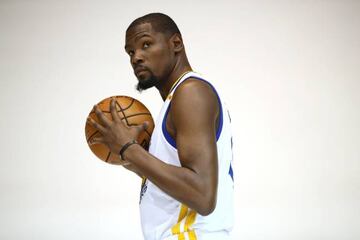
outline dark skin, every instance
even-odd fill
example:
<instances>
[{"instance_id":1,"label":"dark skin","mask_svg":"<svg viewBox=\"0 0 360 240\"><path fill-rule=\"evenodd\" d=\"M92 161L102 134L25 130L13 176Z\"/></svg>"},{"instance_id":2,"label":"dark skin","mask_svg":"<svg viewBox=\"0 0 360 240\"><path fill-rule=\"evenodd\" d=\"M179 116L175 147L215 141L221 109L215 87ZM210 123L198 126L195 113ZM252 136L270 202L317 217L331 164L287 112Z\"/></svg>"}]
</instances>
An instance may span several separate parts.
<instances>
[{"instance_id":1,"label":"dark skin","mask_svg":"<svg viewBox=\"0 0 360 240\"><path fill-rule=\"evenodd\" d=\"M208 84L194 79L189 79L178 87L172 98L171 105L166 122L167 129L171 136L175 139L181 166L179 167L167 164L151 154L137 144L132 145L125 151L123 155L126 168L148 179L169 195L193 209L202 215L208 215L215 209L218 179L218 172L216 138L216 130L219 114L219 108L217 98L215 94ZM192 70L186 56L181 36L177 34L170 36L154 31L150 23L143 23L129 29L126 35L126 50L130 57L132 66L139 81L148 81L152 75L157 79L155 86L159 91L161 97L165 100L173 84L184 72ZM128 127L122 122L115 108L115 100L112 100L110 108L114 120L109 120L95 104L94 109L100 121L100 125L89 118L88 122L101 132L103 136L94 140L93 144L106 144L113 153L118 154L122 146L134 139L147 127L146 123L140 126Z\"/></svg>"}]
</instances>

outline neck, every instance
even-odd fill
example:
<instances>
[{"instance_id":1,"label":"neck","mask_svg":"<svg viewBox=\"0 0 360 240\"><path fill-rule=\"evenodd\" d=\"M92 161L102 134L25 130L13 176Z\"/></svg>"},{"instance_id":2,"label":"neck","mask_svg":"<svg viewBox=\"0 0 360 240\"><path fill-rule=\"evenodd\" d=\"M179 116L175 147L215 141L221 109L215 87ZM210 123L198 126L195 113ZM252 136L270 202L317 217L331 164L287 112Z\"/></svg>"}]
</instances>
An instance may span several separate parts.
<instances>
[{"instance_id":1,"label":"neck","mask_svg":"<svg viewBox=\"0 0 360 240\"><path fill-rule=\"evenodd\" d=\"M185 64L176 64L174 68L168 76L166 80L165 78L162 85L157 86L157 88L163 100L164 101L165 101L172 87L175 83L184 73L188 71L192 71L192 69L189 63L188 64L187 60Z\"/></svg>"}]
</instances>

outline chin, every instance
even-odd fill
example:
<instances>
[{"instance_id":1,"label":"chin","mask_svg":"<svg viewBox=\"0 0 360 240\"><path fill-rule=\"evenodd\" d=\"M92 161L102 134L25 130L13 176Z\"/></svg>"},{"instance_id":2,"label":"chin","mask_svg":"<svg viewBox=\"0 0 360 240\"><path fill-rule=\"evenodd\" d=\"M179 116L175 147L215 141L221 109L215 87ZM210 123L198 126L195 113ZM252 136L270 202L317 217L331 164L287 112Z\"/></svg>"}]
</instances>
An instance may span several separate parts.
<instances>
[{"instance_id":1,"label":"chin","mask_svg":"<svg viewBox=\"0 0 360 240\"><path fill-rule=\"evenodd\" d=\"M147 77L139 75L137 78L138 78L138 83L136 87L137 90L140 91L148 89L152 87L156 86L157 82L158 84L158 80L157 78L153 76Z\"/></svg>"},{"instance_id":2,"label":"chin","mask_svg":"<svg viewBox=\"0 0 360 240\"><path fill-rule=\"evenodd\" d=\"M146 76L146 74L141 74L136 76L139 82L140 84L140 82L144 82L148 81L151 77L152 76L148 77L150 76Z\"/></svg>"}]
</instances>

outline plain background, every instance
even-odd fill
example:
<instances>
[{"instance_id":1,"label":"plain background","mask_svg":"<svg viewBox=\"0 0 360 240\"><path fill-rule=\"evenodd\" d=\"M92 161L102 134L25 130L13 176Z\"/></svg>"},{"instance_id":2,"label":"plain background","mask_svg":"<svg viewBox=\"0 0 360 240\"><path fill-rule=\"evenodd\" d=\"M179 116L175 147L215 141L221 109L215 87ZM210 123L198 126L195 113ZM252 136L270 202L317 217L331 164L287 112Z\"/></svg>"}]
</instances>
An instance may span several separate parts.
<instances>
[{"instance_id":1,"label":"plain background","mask_svg":"<svg viewBox=\"0 0 360 240\"><path fill-rule=\"evenodd\" d=\"M164 12L174 19L182 32L189 58L193 68L215 83L231 110L235 140L235 187L236 195L234 240L360 239L360 13L360 2L347 0L243 1L131 1L69 0L65 1L25 0L0 0L0 148L0 239L89 239L123 239L142 240L138 209L140 178L120 167L108 165L96 159L86 144L84 129L86 117L93 104L108 96L117 95L130 95L144 102L156 117L162 103L157 91L153 89L139 94L134 88L136 81L124 50L125 30L132 20L149 12Z\"/></svg>"}]
</instances>

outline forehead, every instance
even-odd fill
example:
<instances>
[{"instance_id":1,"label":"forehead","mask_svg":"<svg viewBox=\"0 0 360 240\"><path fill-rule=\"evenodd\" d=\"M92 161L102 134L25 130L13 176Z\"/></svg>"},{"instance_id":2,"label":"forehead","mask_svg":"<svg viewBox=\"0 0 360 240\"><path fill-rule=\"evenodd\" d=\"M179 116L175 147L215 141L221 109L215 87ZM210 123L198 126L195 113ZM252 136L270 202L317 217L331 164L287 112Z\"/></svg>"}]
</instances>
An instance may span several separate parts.
<instances>
[{"instance_id":1,"label":"forehead","mask_svg":"<svg viewBox=\"0 0 360 240\"><path fill-rule=\"evenodd\" d=\"M157 34L156 33L153 29L152 25L149 23L142 23L134 26L129 29L128 30L126 33L126 43L136 40L144 36L148 36L153 37L155 38Z\"/></svg>"}]
</instances>

